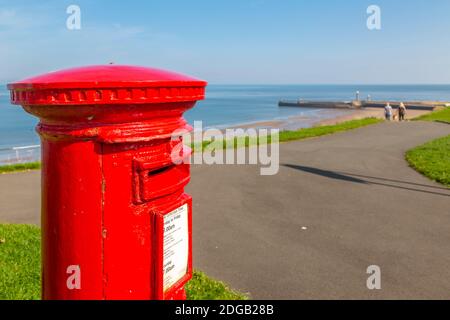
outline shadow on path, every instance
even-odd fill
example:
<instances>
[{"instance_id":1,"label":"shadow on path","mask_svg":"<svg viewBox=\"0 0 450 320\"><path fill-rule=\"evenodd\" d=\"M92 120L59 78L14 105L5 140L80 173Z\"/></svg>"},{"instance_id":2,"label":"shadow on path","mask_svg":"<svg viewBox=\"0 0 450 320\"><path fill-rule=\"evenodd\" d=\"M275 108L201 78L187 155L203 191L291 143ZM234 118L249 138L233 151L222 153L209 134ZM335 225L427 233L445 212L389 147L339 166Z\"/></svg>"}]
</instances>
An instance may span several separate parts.
<instances>
[{"instance_id":1,"label":"shadow on path","mask_svg":"<svg viewBox=\"0 0 450 320\"><path fill-rule=\"evenodd\" d=\"M450 197L450 189L446 188L403 181L384 178L367 176L343 172L325 170L317 168L305 166L289 164L283 164L283 166L309 173L333 179L356 183L373 185L377 185L394 188L419 192L443 196ZM432 191L425 190L412 187L402 186L392 184L377 182L370 181L365 179L370 179L393 182L403 184L417 186L421 186L427 188L433 188L443 190L447 190L449 193L443 193Z\"/></svg>"},{"instance_id":2,"label":"shadow on path","mask_svg":"<svg viewBox=\"0 0 450 320\"><path fill-rule=\"evenodd\" d=\"M356 174L349 173L343 172L339 172L342 174L358 177L372 179L386 181L398 183L412 185L417 186L421 186L423 187L436 189L449 191L450 189L445 187L440 187L431 185L415 183L414 182L406 181L391 179L386 178L369 176Z\"/></svg>"}]
</instances>

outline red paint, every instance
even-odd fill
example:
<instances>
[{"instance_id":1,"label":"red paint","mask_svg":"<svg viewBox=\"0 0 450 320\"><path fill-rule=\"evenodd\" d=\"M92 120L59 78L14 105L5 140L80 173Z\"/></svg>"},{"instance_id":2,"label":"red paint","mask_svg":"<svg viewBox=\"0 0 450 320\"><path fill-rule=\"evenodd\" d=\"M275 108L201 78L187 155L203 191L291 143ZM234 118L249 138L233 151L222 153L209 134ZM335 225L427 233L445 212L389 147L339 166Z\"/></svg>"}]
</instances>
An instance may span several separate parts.
<instances>
[{"instance_id":1,"label":"red paint","mask_svg":"<svg viewBox=\"0 0 450 320\"><path fill-rule=\"evenodd\" d=\"M176 144L170 140L176 129L191 129L182 116L185 111L193 107L196 101L204 98L206 82L178 74L150 68L108 65L63 70L9 84L12 103L22 105L25 110L41 119L37 129L42 141L42 238L43 299L185 299L184 285L192 277L192 198L183 191L190 178L189 164L172 164L171 153ZM186 275L163 293L163 216L184 204L188 204L189 255ZM79 266L81 273L81 289L69 289L67 268L72 265ZM179 157L188 157L191 151L185 147Z\"/></svg>"}]
</instances>

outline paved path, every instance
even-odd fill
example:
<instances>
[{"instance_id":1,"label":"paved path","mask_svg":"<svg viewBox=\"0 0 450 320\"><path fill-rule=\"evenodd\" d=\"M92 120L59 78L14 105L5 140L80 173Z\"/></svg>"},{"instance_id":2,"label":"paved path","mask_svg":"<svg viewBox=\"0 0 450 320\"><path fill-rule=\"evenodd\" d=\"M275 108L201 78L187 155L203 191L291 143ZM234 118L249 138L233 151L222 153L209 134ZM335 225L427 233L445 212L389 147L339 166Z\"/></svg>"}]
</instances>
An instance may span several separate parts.
<instances>
[{"instance_id":1,"label":"paved path","mask_svg":"<svg viewBox=\"0 0 450 320\"><path fill-rule=\"evenodd\" d=\"M31 171L29 172L24 172L0 174L0 223L26 223L40 225L40 171Z\"/></svg>"},{"instance_id":2,"label":"paved path","mask_svg":"<svg viewBox=\"0 0 450 320\"><path fill-rule=\"evenodd\" d=\"M194 197L194 266L255 298L317 299L424 298L450 299L450 190L430 181L408 167L404 159L404 151L432 139L450 134L450 125L424 122L405 123L385 123L323 137L281 144L280 149L282 166L277 176L260 176L258 166L192 166L192 182L187 189ZM0 221L38 223L39 172L0 175ZM379 265L382 273L382 290L369 291L366 287L366 268L370 265Z\"/></svg>"}]
</instances>

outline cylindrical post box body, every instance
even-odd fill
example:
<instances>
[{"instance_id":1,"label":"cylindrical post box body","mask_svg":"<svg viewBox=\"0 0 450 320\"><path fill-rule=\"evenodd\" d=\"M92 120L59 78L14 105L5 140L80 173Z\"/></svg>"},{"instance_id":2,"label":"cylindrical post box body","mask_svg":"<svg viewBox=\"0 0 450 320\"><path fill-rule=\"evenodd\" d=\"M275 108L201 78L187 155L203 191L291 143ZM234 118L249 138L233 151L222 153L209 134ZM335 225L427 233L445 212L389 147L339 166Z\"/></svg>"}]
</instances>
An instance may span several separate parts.
<instances>
[{"instance_id":1,"label":"cylindrical post box body","mask_svg":"<svg viewBox=\"0 0 450 320\"><path fill-rule=\"evenodd\" d=\"M8 85L12 103L22 105L25 110L41 119L36 129L42 138L42 294L44 299L185 299L184 285L192 275L192 199L183 191L190 178L189 165L190 149L182 144L182 133L191 129L183 118L183 113L204 97L206 82L178 74L149 68L108 65L70 69L47 74Z\"/></svg>"}]
</instances>

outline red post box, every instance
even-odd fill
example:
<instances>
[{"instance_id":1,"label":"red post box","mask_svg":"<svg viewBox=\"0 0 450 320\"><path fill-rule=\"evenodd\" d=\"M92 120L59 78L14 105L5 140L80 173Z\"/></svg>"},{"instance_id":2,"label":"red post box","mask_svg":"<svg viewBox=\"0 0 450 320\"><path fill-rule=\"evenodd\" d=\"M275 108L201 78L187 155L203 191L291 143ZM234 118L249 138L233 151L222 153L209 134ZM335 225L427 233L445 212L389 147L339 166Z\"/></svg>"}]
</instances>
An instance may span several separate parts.
<instances>
[{"instance_id":1,"label":"red post box","mask_svg":"<svg viewBox=\"0 0 450 320\"><path fill-rule=\"evenodd\" d=\"M189 147L179 148L182 136L174 138L174 131L181 129L192 129L183 118L183 113L194 106L197 100L204 99L206 82L182 75L155 69L130 66L107 65L69 69L50 73L10 84L11 101L40 119L37 129L42 142L42 294L44 299L185 299L184 285L192 276L191 227L192 199L183 191L190 178L189 163L173 161L173 150L177 146L179 159L191 156Z\"/></svg>"}]
</instances>

